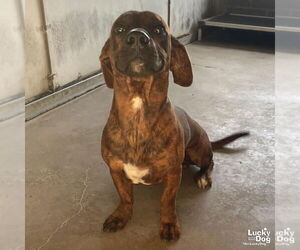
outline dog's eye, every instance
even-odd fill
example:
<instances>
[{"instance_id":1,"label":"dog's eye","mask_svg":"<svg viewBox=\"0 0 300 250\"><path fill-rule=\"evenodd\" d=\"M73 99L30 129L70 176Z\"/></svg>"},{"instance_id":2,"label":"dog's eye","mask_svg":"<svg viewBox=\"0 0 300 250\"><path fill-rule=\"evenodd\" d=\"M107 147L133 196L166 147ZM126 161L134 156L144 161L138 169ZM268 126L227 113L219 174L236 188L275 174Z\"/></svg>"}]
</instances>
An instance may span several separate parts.
<instances>
[{"instance_id":1,"label":"dog's eye","mask_svg":"<svg viewBox=\"0 0 300 250\"><path fill-rule=\"evenodd\" d=\"M117 27L115 30L116 33L121 33L125 31L125 28L121 27Z\"/></svg>"},{"instance_id":2,"label":"dog's eye","mask_svg":"<svg viewBox=\"0 0 300 250\"><path fill-rule=\"evenodd\" d=\"M163 27L159 26L157 26L156 28L155 26L154 32L157 34L162 34L164 31Z\"/></svg>"}]
</instances>

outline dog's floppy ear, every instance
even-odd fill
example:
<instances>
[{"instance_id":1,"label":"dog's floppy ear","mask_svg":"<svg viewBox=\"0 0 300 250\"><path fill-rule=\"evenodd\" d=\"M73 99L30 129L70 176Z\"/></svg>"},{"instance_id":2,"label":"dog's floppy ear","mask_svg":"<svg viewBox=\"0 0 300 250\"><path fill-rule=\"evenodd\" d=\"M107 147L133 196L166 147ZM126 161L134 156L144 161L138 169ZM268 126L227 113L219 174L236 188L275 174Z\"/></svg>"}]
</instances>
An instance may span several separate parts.
<instances>
[{"instance_id":1,"label":"dog's floppy ear","mask_svg":"<svg viewBox=\"0 0 300 250\"><path fill-rule=\"evenodd\" d=\"M172 36L171 39L171 58L170 69L172 72L174 80L175 83L180 85L186 87L191 85L193 80L193 76L191 64L190 60L185 48L176 38Z\"/></svg>"},{"instance_id":2,"label":"dog's floppy ear","mask_svg":"<svg viewBox=\"0 0 300 250\"><path fill-rule=\"evenodd\" d=\"M112 68L109 55L110 43L109 38L105 43L103 47L99 58L100 60L102 72L103 72L106 85L110 88L113 88L113 84L114 78L112 70Z\"/></svg>"}]
</instances>

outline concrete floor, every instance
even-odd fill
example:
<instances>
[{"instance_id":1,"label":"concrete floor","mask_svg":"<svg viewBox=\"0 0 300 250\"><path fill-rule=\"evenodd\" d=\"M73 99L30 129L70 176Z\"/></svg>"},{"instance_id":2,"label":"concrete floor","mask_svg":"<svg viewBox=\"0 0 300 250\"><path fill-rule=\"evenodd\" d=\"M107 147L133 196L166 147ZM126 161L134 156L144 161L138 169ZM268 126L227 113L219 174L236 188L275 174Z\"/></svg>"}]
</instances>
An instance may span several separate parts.
<instances>
[{"instance_id":1,"label":"concrete floor","mask_svg":"<svg viewBox=\"0 0 300 250\"><path fill-rule=\"evenodd\" d=\"M237 250L247 248L242 242L247 242L247 230L259 230L266 228L274 233L275 200L274 195L275 178L274 155L274 56L271 50L247 44L236 46L213 42L196 42L187 46L193 66L194 74L194 83L190 88L184 88L171 84L169 96L172 101L184 108L205 128L212 140L220 138L233 132L244 130L251 130L251 137L239 140L229 147L240 150L231 154L215 153L215 168L213 174L213 187L207 191L200 191L192 179L194 168L184 170L183 178L177 201L177 209L182 231L180 241L173 243L167 243L159 240L159 205L161 186L135 186L135 200L133 217L124 230L116 233L105 233L101 231L102 223L118 204L118 197L108 170L100 156L100 136L110 108L112 91L105 87L101 87L67 104L49 112L27 123L26 134L26 249L72 250L125 249L172 249ZM273 241L262 249L275 249Z\"/></svg>"}]
</instances>

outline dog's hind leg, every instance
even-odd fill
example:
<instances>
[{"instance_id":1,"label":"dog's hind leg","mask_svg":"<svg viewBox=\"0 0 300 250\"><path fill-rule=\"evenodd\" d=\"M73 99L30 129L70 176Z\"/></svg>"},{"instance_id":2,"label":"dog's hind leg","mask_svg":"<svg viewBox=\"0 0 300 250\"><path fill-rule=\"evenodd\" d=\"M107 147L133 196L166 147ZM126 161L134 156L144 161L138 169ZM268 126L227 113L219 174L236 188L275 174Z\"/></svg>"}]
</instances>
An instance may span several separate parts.
<instances>
[{"instance_id":1,"label":"dog's hind leg","mask_svg":"<svg viewBox=\"0 0 300 250\"><path fill-rule=\"evenodd\" d=\"M200 170L195 174L194 178L197 184L200 189L206 189L211 187L212 186L212 182L211 173L213 169L214 163L212 159L211 159L210 163L206 166L202 166Z\"/></svg>"},{"instance_id":2,"label":"dog's hind leg","mask_svg":"<svg viewBox=\"0 0 300 250\"><path fill-rule=\"evenodd\" d=\"M199 145L196 145L191 148L187 148L187 153L192 162L193 162L201 169L195 174L194 178L197 184L200 189L206 189L211 187L212 185L211 173L213 169L214 164L213 159L213 154L210 147L205 149Z\"/></svg>"}]
</instances>

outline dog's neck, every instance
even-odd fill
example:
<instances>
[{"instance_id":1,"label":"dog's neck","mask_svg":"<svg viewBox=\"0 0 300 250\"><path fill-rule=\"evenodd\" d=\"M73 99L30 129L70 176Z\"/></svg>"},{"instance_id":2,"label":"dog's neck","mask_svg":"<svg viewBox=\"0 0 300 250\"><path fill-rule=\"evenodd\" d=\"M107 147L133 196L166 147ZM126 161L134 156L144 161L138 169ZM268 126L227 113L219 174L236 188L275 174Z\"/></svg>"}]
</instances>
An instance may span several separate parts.
<instances>
[{"instance_id":1,"label":"dog's neck","mask_svg":"<svg viewBox=\"0 0 300 250\"><path fill-rule=\"evenodd\" d=\"M162 112L165 112L166 109L170 104L167 96L168 92L168 72L164 72L164 74L161 74L147 78L141 79L136 79L127 77L121 78L116 78L119 80L114 83L114 94L112 108L112 114L118 121L119 126L125 131L129 130L133 130L145 131L149 131L149 134L157 122Z\"/></svg>"},{"instance_id":2,"label":"dog's neck","mask_svg":"<svg viewBox=\"0 0 300 250\"><path fill-rule=\"evenodd\" d=\"M168 101L167 94L168 96L168 72L165 72L158 75L142 78L124 77L126 76L117 78L118 80L114 82L114 99L113 104L117 108L119 113L126 112L133 109L133 110L138 111L139 108L149 108L154 112L158 112L161 107Z\"/></svg>"}]
</instances>

